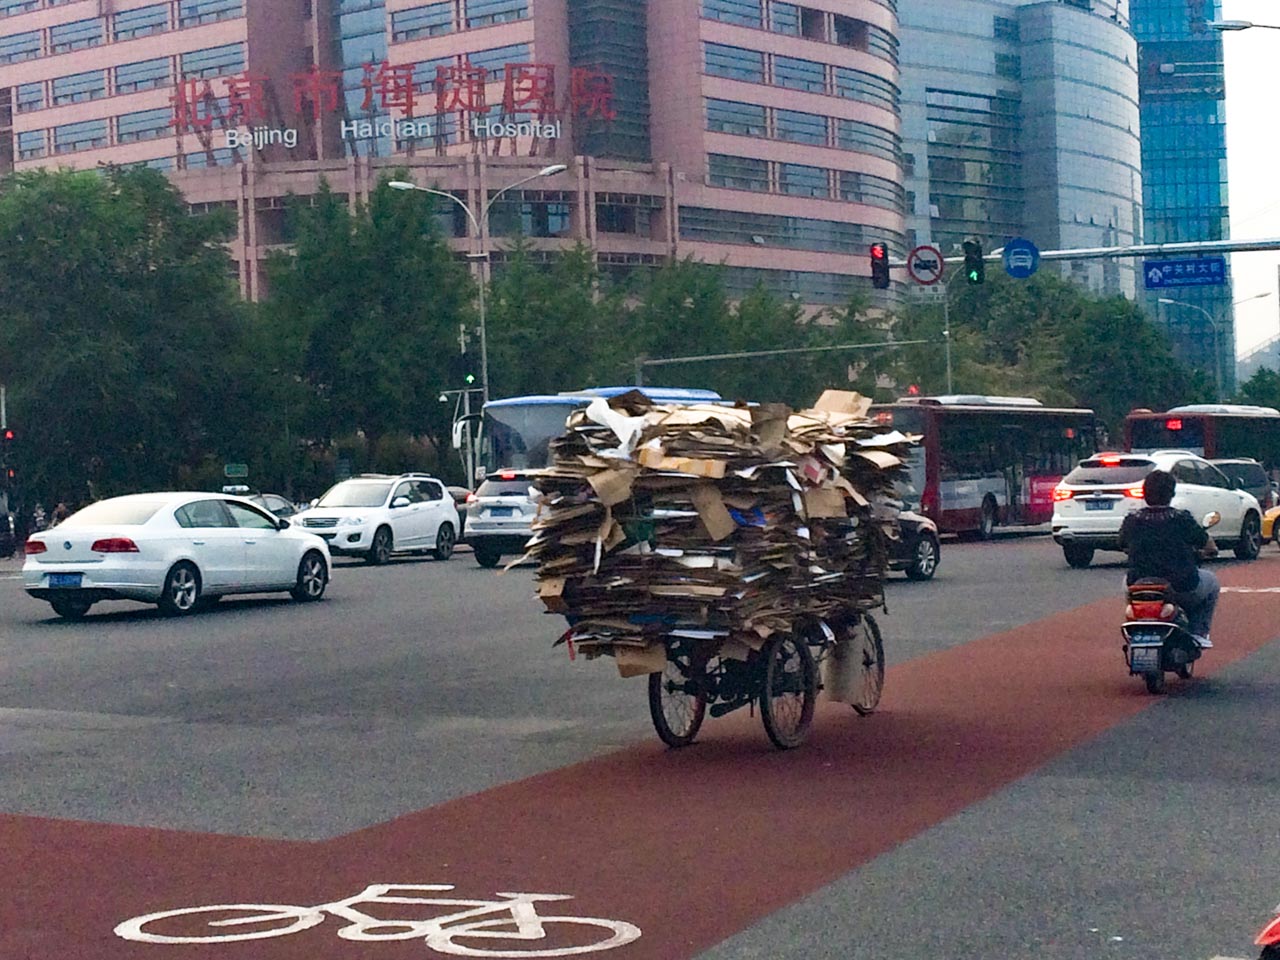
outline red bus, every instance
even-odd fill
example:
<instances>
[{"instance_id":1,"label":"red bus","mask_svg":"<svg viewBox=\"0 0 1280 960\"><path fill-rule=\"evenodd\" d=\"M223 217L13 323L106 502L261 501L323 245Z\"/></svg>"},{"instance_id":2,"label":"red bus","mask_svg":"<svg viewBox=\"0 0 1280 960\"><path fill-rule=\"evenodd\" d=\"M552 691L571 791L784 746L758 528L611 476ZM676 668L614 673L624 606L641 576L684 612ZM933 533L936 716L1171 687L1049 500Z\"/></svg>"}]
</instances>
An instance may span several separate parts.
<instances>
[{"instance_id":1,"label":"red bus","mask_svg":"<svg viewBox=\"0 0 1280 960\"><path fill-rule=\"evenodd\" d=\"M887 427L922 436L921 447L908 463L909 480L903 493L904 503L934 520L943 532L974 533L986 540L996 525L1032 525L1050 522L1053 511L1052 491L1059 481L1080 461L1097 451L1097 426L1093 410L1077 408L1049 408L1030 398L962 395L902 399L894 403L873 405L870 415Z\"/></svg>"},{"instance_id":2,"label":"red bus","mask_svg":"<svg viewBox=\"0 0 1280 960\"><path fill-rule=\"evenodd\" d=\"M1198 404L1174 407L1162 413L1140 408L1131 412L1125 420L1125 450L1131 452L1149 452L1160 449L1186 450L1209 459L1246 457L1258 460L1269 473L1280 468L1280 410L1270 407L1228 404Z\"/></svg>"}]
</instances>

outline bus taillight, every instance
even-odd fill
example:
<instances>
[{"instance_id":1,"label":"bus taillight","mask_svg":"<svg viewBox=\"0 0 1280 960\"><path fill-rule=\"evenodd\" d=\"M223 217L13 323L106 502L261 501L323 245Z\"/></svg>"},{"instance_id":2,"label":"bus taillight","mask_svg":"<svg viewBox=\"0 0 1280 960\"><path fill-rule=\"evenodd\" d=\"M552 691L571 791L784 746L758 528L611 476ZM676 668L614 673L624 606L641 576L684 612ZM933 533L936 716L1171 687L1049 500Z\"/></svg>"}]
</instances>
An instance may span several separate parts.
<instances>
[{"instance_id":1,"label":"bus taillight","mask_svg":"<svg viewBox=\"0 0 1280 960\"><path fill-rule=\"evenodd\" d=\"M921 511L926 515L937 514L939 509L939 499L937 486L928 482L925 486L921 496Z\"/></svg>"}]
</instances>

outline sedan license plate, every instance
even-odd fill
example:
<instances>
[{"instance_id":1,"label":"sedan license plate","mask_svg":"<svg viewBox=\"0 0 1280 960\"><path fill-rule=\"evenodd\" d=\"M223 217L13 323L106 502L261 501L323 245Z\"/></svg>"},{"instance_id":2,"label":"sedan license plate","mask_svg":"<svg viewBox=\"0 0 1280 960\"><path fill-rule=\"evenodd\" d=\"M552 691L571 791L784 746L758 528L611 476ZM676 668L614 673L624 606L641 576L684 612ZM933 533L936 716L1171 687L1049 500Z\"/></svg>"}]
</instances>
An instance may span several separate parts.
<instances>
[{"instance_id":1,"label":"sedan license plate","mask_svg":"<svg viewBox=\"0 0 1280 960\"><path fill-rule=\"evenodd\" d=\"M81 587L82 581L82 573L51 573L48 577L48 586L52 588L77 588Z\"/></svg>"},{"instance_id":2,"label":"sedan license plate","mask_svg":"<svg viewBox=\"0 0 1280 960\"><path fill-rule=\"evenodd\" d=\"M514 515L514 507L491 507L489 510L489 517L509 517Z\"/></svg>"},{"instance_id":3,"label":"sedan license plate","mask_svg":"<svg viewBox=\"0 0 1280 960\"><path fill-rule=\"evenodd\" d=\"M1087 512L1088 511L1102 510L1109 511L1113 509L1113 501L1109 500L1089 500L1085 502Z\"/></svg>"}]
</instances>

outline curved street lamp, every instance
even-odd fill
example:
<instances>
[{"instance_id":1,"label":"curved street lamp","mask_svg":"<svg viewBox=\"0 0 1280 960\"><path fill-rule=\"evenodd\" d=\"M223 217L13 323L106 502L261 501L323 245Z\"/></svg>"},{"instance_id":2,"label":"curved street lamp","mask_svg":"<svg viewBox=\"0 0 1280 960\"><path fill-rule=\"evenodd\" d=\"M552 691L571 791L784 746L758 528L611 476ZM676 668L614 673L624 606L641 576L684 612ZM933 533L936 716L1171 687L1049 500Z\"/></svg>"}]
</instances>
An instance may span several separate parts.
<instances>
[{"instance_id":1,"label":"curved street lamp","mask_svg":"<svg viewBox=\"0 0 1280 960\"><path fill-rule=\"evenodd\" d=\"M388 186L394 190L424 192L449 199L459 205L465 212L472 225L481 245L480 254L468 256L486 263L489 259L488 242L488 215L493 205L504 193L537 179L555 175L568 169L566 164L554 164L545 167L534 173L499 189L482 207L479 217L472 211L469 204L452 193L421 186L407 181L389 181ZM478 287L478 303L481 358L481 376L482 398L485 403L490 399L487 348L485 287L486 272L482 267Z\"/></svg>"},{"instance_id":2,"label":"curved street lamp","mask_svg":"<svg viewBox=\"0 0 1280 960\"><path fill-rule=\"evenodd\" d=\"M1212 21L1207 24L1208 28L1220 32L1230 32L1246 30L1251 28L1270 29L1275 29L1280 30L1280 25L1259 24L1243 20L1223 20L1219 21Z\"/></svg>"},{"instance_id":3,"label":"curved street lamp","mask_svg":"<svg viewBox=\"0 0 1280 960\"><path fill-rule=\"evenodd\" d=\"M1179 306L1199 311L1207 320L1213 333L1215 382L1218 400L1222 400L1222 366L1220 352L1219 325L1217 321L1209 311L1197 305L1165 297L1160 297L1157 302L1164 305ZM1271 295L1270 290L1231 302L1231 307L1253 300L1264 298Z\"/></svg>"}]
</instances>

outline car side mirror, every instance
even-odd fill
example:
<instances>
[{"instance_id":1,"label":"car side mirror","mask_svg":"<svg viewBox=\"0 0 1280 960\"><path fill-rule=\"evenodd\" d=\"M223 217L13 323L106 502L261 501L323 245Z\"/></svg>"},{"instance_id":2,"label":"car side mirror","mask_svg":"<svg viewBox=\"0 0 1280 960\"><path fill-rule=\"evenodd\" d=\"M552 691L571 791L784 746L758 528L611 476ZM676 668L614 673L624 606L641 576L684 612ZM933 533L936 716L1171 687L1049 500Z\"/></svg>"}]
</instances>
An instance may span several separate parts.
<instances>
[{"instance_id":1,"label":"car side mirror","mask_svg":"<svg viewBox=\"0 0 1280 960\"><path fill-rule=\"evenodd\" d=\"M282 531L289 528L291 525L290 521L282 518L277 521L277 529Z\"/></svg>"},{"instance_id":2,"label":"car side mirror","mask_svg":"<svg viewBox=\"0 0 1280 960\"><path fill-rule=\"evenodd\" d=\"M309 506L313 508L317 506L318 502L318 498L314 498L309 501Z\"/></svg>"},{"instance_id":3,"label":"car side mirror","mask_svg":"<svg viewBox=\"0 0 1280 960\"><path fill-rule=\"evenodd\" d=\"M1216 511L1211 511L1203 517L1202 526L1206 528L1210 528L1218 524L1221 519L1221 515Z\"/></svg>"},{"instance_id":4,"label":"car side mirror","mask_svg":"<svg viewBox=\"0 0 1280 960\"><path fill-rule=\"evenodd\" d=\"M408 506L410 502L407 496L397 496L392 501L391 506L393 509L398 508L402 508Z\"/></svg>"}]
</instances>

